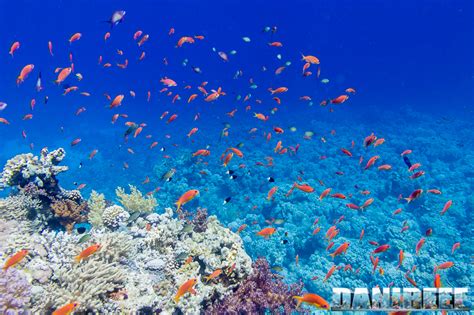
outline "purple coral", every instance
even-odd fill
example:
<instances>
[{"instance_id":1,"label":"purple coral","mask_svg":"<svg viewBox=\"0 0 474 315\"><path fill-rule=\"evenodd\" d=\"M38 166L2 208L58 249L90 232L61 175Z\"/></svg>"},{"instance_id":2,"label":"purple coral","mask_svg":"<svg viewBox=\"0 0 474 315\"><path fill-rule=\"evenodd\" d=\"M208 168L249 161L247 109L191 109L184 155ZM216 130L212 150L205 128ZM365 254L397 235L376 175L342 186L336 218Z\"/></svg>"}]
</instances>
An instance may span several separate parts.
<instances>
[{"instance_id":1,"label":"purple coral","mask_svg":"<svg viewBox=\"0 0 474 315\"><path fill-rule=\"evenodd\" d=\"M221 301L210 306L206 311L207 314L260 314L269 311L273 313L290 314L294 312L296 308L296 302L293 296L302 294L303 283L293 284L289 286L276 277L271 271L268 263L265 258L259 258L253 264L253 271L251 275L241 283L238 289Z\"/></svg>"},{"instance_id":2,"label":"purple coral","mask_svg":"<svg viewBox=\"0 0 474 315\"><path fill-rule=\"evenodd\" d=\"M13 268L11 268L4 271L0 271L0 314L16 314L21 313L26 309L30 299L31 293L31 284L27 280L23 273Z\"/></svg>"}]
</instances>

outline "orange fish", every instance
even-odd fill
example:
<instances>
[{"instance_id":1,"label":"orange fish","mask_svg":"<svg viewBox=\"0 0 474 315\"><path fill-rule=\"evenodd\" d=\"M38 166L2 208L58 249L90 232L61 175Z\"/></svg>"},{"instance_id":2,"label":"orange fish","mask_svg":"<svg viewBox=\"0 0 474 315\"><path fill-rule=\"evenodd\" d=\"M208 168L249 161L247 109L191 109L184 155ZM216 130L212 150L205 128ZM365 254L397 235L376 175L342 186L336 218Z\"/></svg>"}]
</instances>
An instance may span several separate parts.
<instances>
[{"instance_id":1,"label":"orange fish","mask_svg":"<svg viewBox=\"0 0 474 315\"><path fill-rule=\"evenodd\" d=\"M75 309L79 306L79 303L77 302L73 302L68 304L67 304L55 310L52 314L53 315L69 315L73 313Z\"/></svg>"},{"instance_id":2,"label":"orange fish","mask_svg":"<svg viewBox=\"0 0 474 315\"><path fill-rule=\"evenodd\" d=\"M188 292L194 295L196 294L196 292L193 287L196 285L198 279L192 278L181 285L178 290L174 298L175 303L178 303L181 297Z\"/></svg>"},{"instance_id":3,"label":"orange fish","mask_svg":"<svg viewBox=\"0 0 474 315\"><path fill-rule=\"evenodd\" d=\"M340 104L344 103L348 98L349 100L349 96L347 95L341 95L331 100L331 103L334 104Z\"/></svg>"},{"instance_id":4,"label":"orange fish","mask_svg":"<svg viewBox=\"0 0 474 315\"><path fill-rule=\"evenodd\" d=\"M185 43L193 44L195 42L193 38L188 36L184 36L180 38L177 43L177 47L180 47Z\"/></svg>"},{"instance_id":5,"label":"orange fish","mask_svg":"<svg viewBox=\"0 0 474 315\"><path fill-rule=\"evenodd\" d=\"M306 56L302 54L302 59L300 60L307 62L305 63L316 64L320 64L320 60L317 57L309 55Z\"/></svg>"},{"instance_id":6,"label":"orange fish","mask_svg":"<svg viewBox=\"0 0 474 315\"><path fill-rule=\"evenodd\" d=\"M416 253L418 256L420 249L421 251L421 249L425 242L425 238L421 238L417 244L416 247Z\"/></svg>"},{"instance_id":7,"label":"orange fish","mask_svg":"<svg viewBox=\"0 0 474 315\"><path fill-rule=\"evenodd\" d=\"M244 155L243 154L239 149L231 147L232 148L227 149L233 151L233 153L235 153L239 158L243 158Z\"/></svg>"},{"instance_id":8,"label":"orange fish","mask_svg":"<svg viewBox=\"0 0 474 315\"><path fill-rule=\"evenodd\" d=\"M307 293L302 296L293 296L293 298L297 300L297 304L296 308L300 308L298 307L303 303L310 304L308 305L314 306L320 309L329 310L330 306L328 302L320 296L316 294L311 293Z\"/></svg>"},{"instance_id":9,"label":"orange fish","mask_svg":"<svg viewBox=\"0 0 474 315\"><path fill-rule=\"evenodd\" d=\"M276 187L271 188L267 195L267 200L269 200L269 201L273 199L273 195L275 194L278 189L278 186L274 186Z\"/></svg>"},{"instance_id":10,"label":"orange fish","mask_svg":"<svg viewBox=\"0 0 474 315\"><path fill-rule=\"evenodd\" d=\"M177 205L177 211L179 211L182 205L183 205L189 202L195 198L199 193L199 190L191 189L193 190L189 190L182 195L177 201L175 204Z\"/></svg>"},{"instance_id":11,"label":"orange fish","mask_svg":"<svg viewBox=\"0 0 474 315\"><path fill-rule=\"evenodd\" d=\"M222 269L217 269L208 276L204 277L206 281L207 282L208 282L213 279L217 278L221 273L222 275Z\"/></svg>"},{"instance_id":12,"label":"orange fish","mask_svg":"<svg viewBox=\"0 0 474 315\"><path fill-rule=\"evenodd\" d=\"M14 266L20 262L28 255L29 251L25 249L23 249L13 255L7 259L2 269L5 271L9 268Z\"/></svg>"},{"instance_id":13,"label":"orange fish","mask_svg":"<svg viewBox=\"0 0 474 315\"><path fill-rule=\"evenodd\" d=\"M14 52L20 48L20 42L17 41L13 43L10 49L9 53L12 57L13 59L14 55Z\"/></svg>"},{"instance_id":14,"label":"orange fish","mask_svg":"<svg viewBox=\"0 0 474 315\"><path fill-rule=\"evenodd\" d=\"M24 81L32 71L34 69L34 65L33 64L29 64L25 66L24 66L21 71L18 77L17 78L17 82L16 80L17 85L18 85Z\"/></svg>"},{"instance_id":15,"label":"orange fish","mask_svg":"<svg viewBox=\"0 0 474 315\"><path fill-rule=\"evenodd\" d=\"M271 227L267 227L269 228L265 228L260 231L256 233L256 235L264 237L266 239L267 239L276 232L276 229Z\"/></svg>"},{"instance_id":16,"label":"orange fish","mask_svg":"<svg viewBox=\"0 0 474 315\"><path fill-rule=\"evenodd\" d=\"M334 252L329 255L330 256L333 258L334 258L339 255L344 254L345 254L350 244L349 242L345 242L339 246Z\"/></svg>"},{"instance_id":17,"label":"orange fish","mask_svg":"<svg viewBox=\"0 0 474 315\"><path fill-rule=\"evenodd\" d=\"M76 33L74 34L70 37L69 41L70 45L71 43L76 41L80 39L82 36L82 34L80 33Z\"/></svg>"},{"instance_id":18,"label":"orange fish","mask_svg":"<svg viewBox=\"0 0 474 315\"><path fill-rule=\"evenodd\" d=\"M93 245L92 245L83 250L80 254L75 257L75 260L77 263L87 258L95 253L101 248L101 244L95 244Z\"/></svg>"},{"instance_id":19,"label":"orange fish","mask_svg":"<svg viewBox=\"0 0 474 315\"><path fill-rule=\"evenodd\" d=\"M322 281L325 282L332 276L332 275L336 269L336 265L333 265L327 273L324 280Z\"/></svg>"},{"instance_id":20,"label":"orange fish","mask_svg":"<svg viewBox=\"0 0 474 315\"><path fill-rule=\"evenodd\" d=\"M272 96L273 94L277 94L284 93L288 91L288 88L286 87L279 87L276 89L269 88L268 90L271 92Z\"/></svg>"},{"instance_id":21,"label":"orange fish","mask_svg":"<svg viewBox=\"0 0 474 315\"><path fill-rule=\"evenodd\" d=\"M121 95L117 95L113 100L111 103L109 108L111 109L116 107L120 106L124 98L124 96L122 93Z\"/></svg>"},{"instance_id":22,"label":"orange fish","mask_svg":"<svg viewBox=\"0 0 474 315\"><path fill-rule=\"evenodd\" d=\"M450 208L452 204L452 200L448 200L445 204L441 212L439 213L442 215Z\"/></svg>"},{"instance_id":23,"label":"orange fish","mask_svg":"<svg viewBox=\"0 0 474 315\"><path fill-rule=\"evenodd\" d=\"M63 68L60 72L56 80L55 79L55 83L59 85L60 84L64 81L65 81L67 77L71 74L72 70L72 68L70 67L66 68Z\"/></svg>"},{"instance_id":24,"label":"orange fish","mask_svg":"<svg viewBox=\"0 0 474 315\"><path fill-rule=\"evenodd\" d=\"M441 288L442 284L441 281L440 276L439 274L435 274L434 279L434 287L437 288Z\"/></svg>"},{"instance_id":25,"label":"orange fish","mask_svg":"<svg viewBox=\"0 0 474 315\"><path fill-rule=\"evenodd\" d=\"M366 170L368 169L375 164L375 162L381 157L377 155L378 156L374 156L369 159L364 169Z\"/></svg>"},{"instance_id":26,"label":"orange fish","mask_svg":"<svg viewBox=\"0 0 474 315\"><path fill-rule=\"evenodd\" d=\"M328 188L324 190L319 197L320 202L323 199L330 193L331 189L332 188Z\"/></svg>"}]
</instances>

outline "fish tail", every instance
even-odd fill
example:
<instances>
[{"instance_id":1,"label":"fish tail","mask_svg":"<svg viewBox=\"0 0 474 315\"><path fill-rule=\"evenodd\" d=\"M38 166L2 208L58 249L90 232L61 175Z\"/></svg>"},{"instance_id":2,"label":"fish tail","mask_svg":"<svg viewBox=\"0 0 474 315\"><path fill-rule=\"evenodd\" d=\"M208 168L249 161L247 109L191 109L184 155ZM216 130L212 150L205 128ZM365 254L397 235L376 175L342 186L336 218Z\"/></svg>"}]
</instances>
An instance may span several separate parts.
<instances>
[{"instance_id":1,"label":"fish tail","mask_svg":"<svg viewBox=\"0 0 474 315\"><path fill-rule=\"evenodd\" d=\"M297 304L296 308L299 308L300 304L301 306L302 301L302 297L300 296L293 296L293 298L297 300Z\"/></svg>"},{"instance_id":2,"label":"fish tail","mask_svg":"<svg viewBox=\"0 0 474 315\"><path fill-rule=\"evenodd\" d=\"M177 294L174 298L175 303L178 303L180 298L179 294L178 296Z\"/></svg>"},{"instance_id":3,"label":"fish tail","mask_svg":"<svg viewBox=\"0 0 474 315\"><path fill-rule=\"evenodd\" d=\"M80 255L77 255L74 260L76 263L79 263L81 260L82 259Z\"/></svg>"}]
</instances>

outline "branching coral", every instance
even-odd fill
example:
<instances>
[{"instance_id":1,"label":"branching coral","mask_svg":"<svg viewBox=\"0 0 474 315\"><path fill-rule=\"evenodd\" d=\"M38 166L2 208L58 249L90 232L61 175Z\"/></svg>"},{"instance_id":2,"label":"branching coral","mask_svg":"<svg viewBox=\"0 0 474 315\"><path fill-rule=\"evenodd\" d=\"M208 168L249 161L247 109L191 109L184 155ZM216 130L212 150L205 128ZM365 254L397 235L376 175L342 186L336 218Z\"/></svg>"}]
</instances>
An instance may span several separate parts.
<instances>
[{"instance_id":1,"label":"branching coral","mask_svg":"<svg viewBox=\"0 0 474 315\"><path fill-rule=\"evenodd\" d=\"M72 200L67 199L57 201L50 205L52 210L53 210L54 214L58 219L60 224L64 226L68 232L71 232L75 223L82 222L86 221L87 217L87 212L88 208L86 202L79 204Z\"/></svg>"},{"instance_id":2,"label":"branching coral","mask_svg":"<svg viewBox=\"0 0 474 315\"><path fill-rule=\"evenodd\" d=\"M49 190L57 190L57 182L56 175L67 170L68 166L58 166L65 156L65 152L62 148L49 152L46 148L42 149L39 158L30 153L18 155L7 161L2 172L0 180L0 189L9 186L18 186L23 187L30 183L34 183L39 187L43 187Z\"/></svg>"},{"instance_id":3,"label":"branching coral","mask_svg":"<svg viewBox=\"0 0 474 315\"><path fill-rule=\"evenodd\" d=\"M156 199L152 196L144 196L134 185L129 185L130 191L128 195L122 187L118 187L116 190L116 194L120 202L129 213L132 214L136 212L143 213L148 213L154 211L157 205Z\"/></svg>"},{"instance_id":4,"label":"branching coral","mask_svg":"<svg viewBox=\"0 0 474 315\"><path fill-rule=\"evenodd\" d=\"M102 194L97 193L96 191L92 190L88 203L89 208L88 221L95 227L99 227L103 225L102 216L104 211L106 207L105 196Z\"/></svg>"},{"instance_id":5,"label":"branching coral","mask_svg":"<svg viewBox=\"0 0 474 315\"><path fill-rule=\"evenodd\" d=\"M31 284L27 280L26 276L20 271L11 267L10 269L3 271L0 277L0 314L18 314L26 311L31 295Z\"/></svg>"},{"instance_id":6,"label":"branching coral","mask_svg":"<svg viewBox=\"0 0 474 315\"><path fill-rule=\"evenodd\" d=\"M74 264L72 268L62 268L55 271L55 283L51 284L49 289L50 305L57 307L75 301L79 302L81 309L101 310L103 305L103 296L108 292L112 292L117 288L121 288L125 279L125 274L123 269L115 262L108 263L94 257L78 264Z\"/></svg>"},{"instance_id":7,"label":"branching coral","mask_svg":"<svg viewBox=\"0 0 474 315\"><path fill-rule=\"evenodd\" d=\"M253 273L239 286L237 290L218 303L211 306L206 310L206 314L259 314L267 312L290 314L294 312L296 308L296 303L292 296L301 295L303 284L294 284L290 286L286 285L271 272L267 261L263 258L259 258L253 264Z\"/></svg>"}]
</instances>

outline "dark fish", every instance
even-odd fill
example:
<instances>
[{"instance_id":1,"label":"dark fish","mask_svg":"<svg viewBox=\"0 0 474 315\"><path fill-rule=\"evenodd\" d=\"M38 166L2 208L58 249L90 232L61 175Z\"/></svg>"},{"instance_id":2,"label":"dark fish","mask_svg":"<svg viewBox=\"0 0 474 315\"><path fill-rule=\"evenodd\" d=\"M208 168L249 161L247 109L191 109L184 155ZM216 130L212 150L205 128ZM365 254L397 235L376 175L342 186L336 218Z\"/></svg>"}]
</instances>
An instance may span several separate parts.
<instances>
[{"instance_id":1,"label":"dark fish","mask_svg":"<svg viewBox=\"0 0 474 315\"><path fill-rule=\"evenodd\" d=\"M81 161L79 164L79 168L82 168L83 164Z\"/></svg>"},{"instance_id":2,"label":"dark fish","mask_svg":"<svg viewBox=\"0 0 474 315\"><path fill-rule=\"evenodd\" d=\"M89 234L84 234L78 241L77 243L80 244L86 242L91 239L92 236Z\"/></svg>"},{"instance_id":3,"label":"dark fish","mask_svg":"<svg viewBox=\"0 0 474 315\"><path fill-rule=\"evenodd\" d=\"M275 182L275 179L272 177L268 177L267 180L269 182Z\"/></svg>"},{"instance_id":4,"label":"dark fish","mask_svg":"<svg viewBox=\"0 0 474 315\"><path fill-rule=\"evenodd\" d=\"M236 179L238 176L236 175L231 175L229 178L232 180Z\"/></svg>"},{"instance_id":5,"label":"dark fish","mask_svg":"<svg viewBox=\"0 0 474 315\"><path fill-rule=\"evenodd\" d=\"M127 130L126 130L124 134L124 138L126 138L135 131L138 127L138 125L136 124L131 125Z\"/></svg>"},{"instance_id":6,"label":"dark fish","mask_svg":"<svg viewBox=\"0 0 474 315\"><path fill-rule=\"evenodd\" d=\"M46 95L44 99L44 104L47 104L49 99L48 95L47 97Z\"/></svg>"},{"instance_id":7,"label":"dark fish","mask_svg":"<svg viewBox=\"0 0 474 315\"><path fill-rule=\"evenodd\" d=\"M131 222L136 220L140 215L141 214L140 211L137 211L130 215L129 219L128 217L128 222Z\"/></svg>"},{"instance_id":8,"label":"dark fish","mask_svg":"<svg viewBox=\"0 0 474 315\"><path fill-rule=\"evenodd\" d=\"M169 170L161 176L161 179L167 182L171 180L174 175L176 171L176 169L172 168Z\"/></svg>"},{"instance_id":9,"label":"dark fish","mask_svg":"<svg viewBox=\"0 0 474 315\"><path fill-rule=\"evenodd\" d=\"M408 168L410 168L412 165L409 159L405 154L403 157L403 159Z\"/></svg>"},{"instance_id":10,"label":"dark fish","mask_svg":"<svg viewBox=\"0 0 474 315\"><path fill-rule=\"evenodd\" d=\"M233 170L229 170L225 173L230 175L234 174L234 171Z\"/></svg>"},{"instance_id":11,"label":"dark fish","mask_svg":"<svg viewBox=\"0 0 474 315\"><path fill-rule=\"evenodd\" d=\"M202 74L202 72L200 68L198 67L194 67L193 65L192 69L195 73L200 74Z\"/></svg>"},{"instance_id":12,"label":"dark fish","mask_svg":"<svg viewBox=\"0 0 474 315\"><path fill-rule=\"evenodd\" d=\"M122 10L120 10L114 12L108 21L105 22L112 24L111 25L111 27L113 27L123 22L126 11Z\"/></svg>"},{"instance_id":13,"label":"dark fish","mask_svg":"<svg viewBox=\"0 0 474 315\"><path fill-rule=\"evenodd\" d=\"M283 244L287 244L290 242L286 239L284 239L280 242Z\"/></svg>"},{"instance_id":14,"label":"dark fish","mask_svg":"<svg viewBox=\"0 0 474 315\"><path fill-rule=\"evenodd\" d=\"M161 147L160 150L160 152L163 152L167 149L165 147Z\"/></svg>"},{"instance_id":15,"label":"dark fish","mask_svg":"<svg viewBox=\"0 0 474 315\"><path fill-rule=\"evenodd\" d=\"M231 197L227 197L227 199L226 197L223 203L223 205L227 204L229 201L230 203Z\"/></svg>"}]
</instances>

